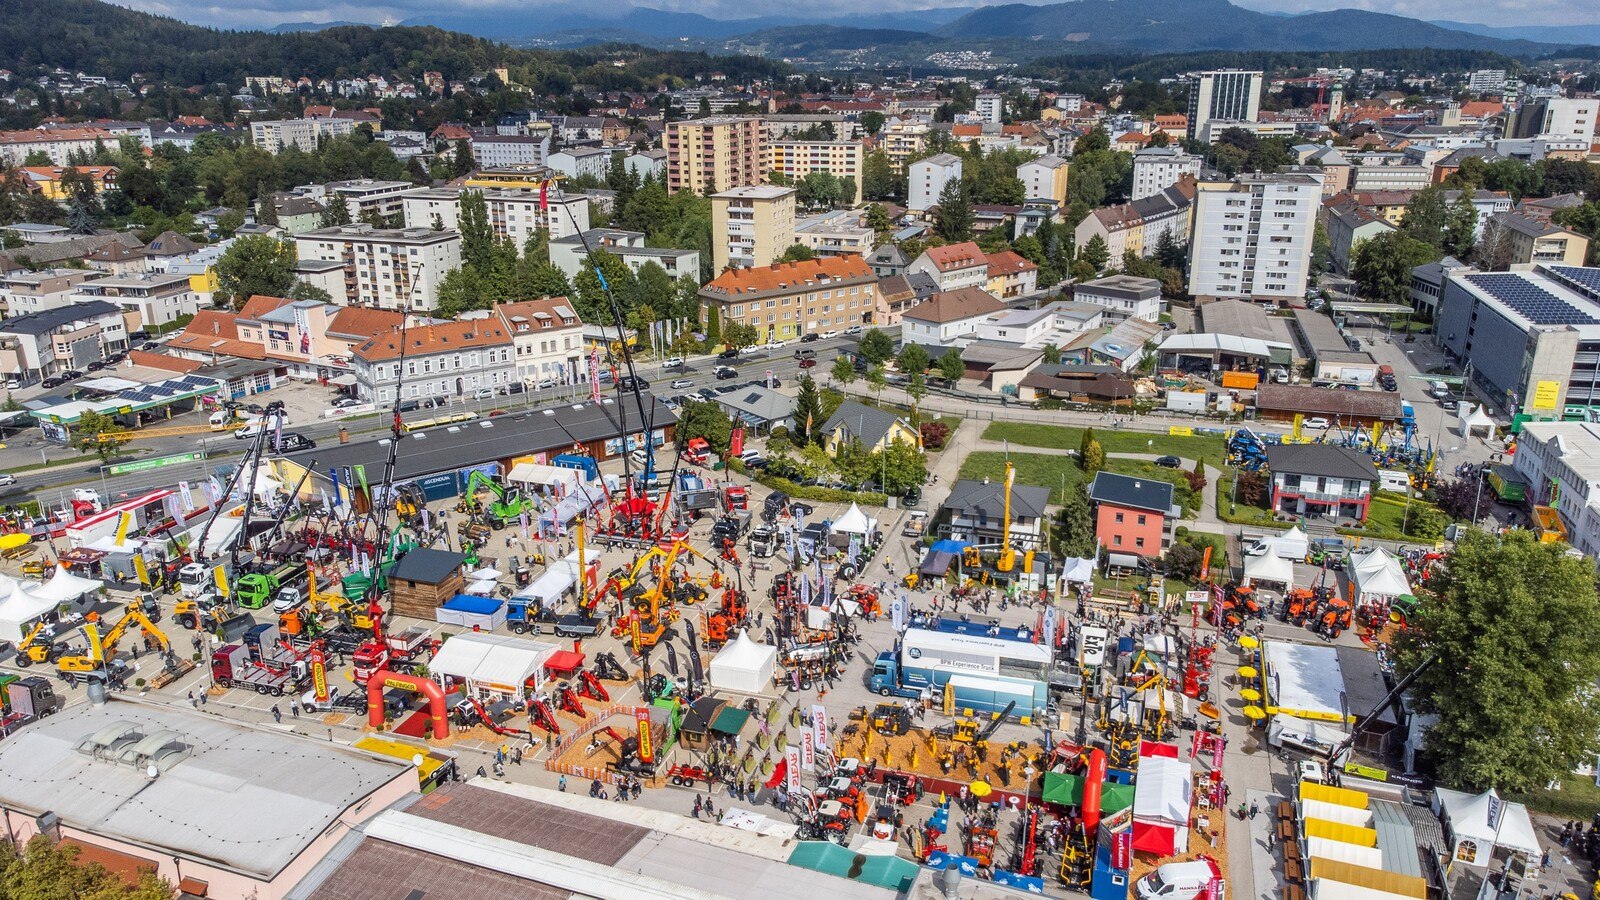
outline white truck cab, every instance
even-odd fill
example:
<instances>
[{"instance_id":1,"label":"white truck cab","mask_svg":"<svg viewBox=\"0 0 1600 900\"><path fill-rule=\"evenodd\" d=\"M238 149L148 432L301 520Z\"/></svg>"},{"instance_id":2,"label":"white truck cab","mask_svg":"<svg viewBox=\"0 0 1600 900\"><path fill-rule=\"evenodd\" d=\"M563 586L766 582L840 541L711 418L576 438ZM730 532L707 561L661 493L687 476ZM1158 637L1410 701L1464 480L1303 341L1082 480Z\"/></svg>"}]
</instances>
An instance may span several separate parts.
<instances>
[{"instance_id":1,"label":"white truck cab","mask_svg":"<svg viewBox=\"0 0 1600 900\"><path fill-rule=\"evenodd\" d=\"M1169 863L1159 867L1136 883L1137 900L1192 900L1204 892L1215 876L1213 864L1203 859L1189 862Z\"/></svg>"}]
</instances>

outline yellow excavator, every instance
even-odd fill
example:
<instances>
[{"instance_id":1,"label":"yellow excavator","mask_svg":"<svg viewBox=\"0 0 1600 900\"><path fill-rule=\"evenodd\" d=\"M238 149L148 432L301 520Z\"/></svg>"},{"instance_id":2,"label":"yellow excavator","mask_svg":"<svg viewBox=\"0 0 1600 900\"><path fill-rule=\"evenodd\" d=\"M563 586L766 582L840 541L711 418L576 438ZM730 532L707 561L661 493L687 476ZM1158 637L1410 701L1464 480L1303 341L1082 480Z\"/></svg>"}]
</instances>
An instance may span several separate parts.
<instances>
[{"instance_id":1,"label":"yellow excavator","mask_svg":"<svg viewBox=\"0 0 1600 900\"><path fill-rule=\"evenodd\" d=\"M46 627L45 623L41 621L35 625L18 646L18 652L14 662L19 668L26 668L35 663L46 663L56 660L65 650L47 637L41 638Z\"/></svg>"},{"instance_id":2,"label":"yellow excavator","mask_svg":"<svg viewBox=\"0 0 1600 900\"><path fill-rule=\"evenodd\" d=\"M94 621L85 622L82 628L89 644L86 653L63 656L57 660L57 674L71 686L80 678L110 679L107 669L109 663L115 656L121 639L132 625L139 625L143 633L152 637L159 643L163 656L170 654L171 645L169 640L144 613L138 604L131 604L126 610L121 619L102 635L99 630L99 623Z\"/></svg>"}]
</instances>

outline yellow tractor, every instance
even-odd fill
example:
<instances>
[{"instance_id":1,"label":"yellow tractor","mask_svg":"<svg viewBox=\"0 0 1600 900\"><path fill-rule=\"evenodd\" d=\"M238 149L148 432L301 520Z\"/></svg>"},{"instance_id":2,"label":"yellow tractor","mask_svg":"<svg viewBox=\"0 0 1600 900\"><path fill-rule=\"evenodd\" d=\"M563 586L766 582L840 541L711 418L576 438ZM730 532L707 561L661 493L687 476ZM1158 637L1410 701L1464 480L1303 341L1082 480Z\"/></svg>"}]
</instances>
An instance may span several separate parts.
<instances>
[{"instance_id":1,"label":"yellow tractor","mask_svg":"<svg viewBox=\"0 0 1600 900\"><path fill-rule=\"evenodd\" d=\"M19 668L26 668L35 663L48 663L54 661L64 652L63 648L53 642L50 637L42 637L46 625L41 621L34 626L18 647L18 653L14 662Z\"/></svg>"}]
</instances>

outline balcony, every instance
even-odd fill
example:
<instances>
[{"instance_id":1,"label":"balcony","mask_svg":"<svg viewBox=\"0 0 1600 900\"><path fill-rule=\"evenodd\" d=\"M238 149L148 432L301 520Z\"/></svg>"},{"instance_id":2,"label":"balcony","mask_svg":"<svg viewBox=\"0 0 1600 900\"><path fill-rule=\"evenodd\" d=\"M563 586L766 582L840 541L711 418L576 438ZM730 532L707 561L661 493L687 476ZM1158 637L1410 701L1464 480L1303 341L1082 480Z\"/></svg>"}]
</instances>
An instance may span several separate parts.
<instances>
[{"instance_id":1,"label":"balcony","mask_svg":"<svg viewBox=\"0 0 1600 900\"><path fill-rule=\"evenodd\" d=\"M1281 492L1286 495L1293 495L1307 500L1319 502L1356 502L1368 499L1370 495L1365 491L1319 491L1306 488L1296 488L1284 487Z\"/></svg>"}]
</instances>

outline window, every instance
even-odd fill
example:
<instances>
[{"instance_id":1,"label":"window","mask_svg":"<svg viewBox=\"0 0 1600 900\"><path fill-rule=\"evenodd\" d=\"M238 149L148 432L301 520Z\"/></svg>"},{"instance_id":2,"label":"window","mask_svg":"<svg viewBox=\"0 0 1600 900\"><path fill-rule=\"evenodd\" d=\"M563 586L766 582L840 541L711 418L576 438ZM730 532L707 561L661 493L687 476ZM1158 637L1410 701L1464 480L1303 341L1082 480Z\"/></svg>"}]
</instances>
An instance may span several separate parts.
<instances>
[{"instance_id":1,"label":"window","mask_svg":"<svg viewBox=\"0 0 1600 900\"><path fill-rule=\"evenodd\" d=\"M1143 548L1145 545L1145 539L1142 537L1135 537L1135 546L1138 548Z\"/></svg>"},{"instance_id":2,"label":"window","mask_svg":"<svg viewBox=\"0 0 1600 900\"><path fill-rule=\"evenodd\" d=\"M1123 537L1119 534L1117 535L1113 535L1113 546L1121 546L1123 542Z\"/></svg>"},{"instance_id":3,"label":"window","mask_svg":"<svg viewBox=\"0 0 1600 900\"><path fill-rule=\"evenodd\" d=\"M1114 522L1119 524L1124 522L1124 513L1120 512L1114 513Z\"/></svg>"},{"instance_id":4,"label":"window","mask_svg":"<svg viewBox=\"0 0 1600 900\"><path fill-rule=\"evenodd\" d=\"M1147 518L1145 514L1139 514L1137 517L1137 524L1142 526L1147 523Z\"/></svg>"}]
</instances>

